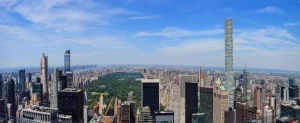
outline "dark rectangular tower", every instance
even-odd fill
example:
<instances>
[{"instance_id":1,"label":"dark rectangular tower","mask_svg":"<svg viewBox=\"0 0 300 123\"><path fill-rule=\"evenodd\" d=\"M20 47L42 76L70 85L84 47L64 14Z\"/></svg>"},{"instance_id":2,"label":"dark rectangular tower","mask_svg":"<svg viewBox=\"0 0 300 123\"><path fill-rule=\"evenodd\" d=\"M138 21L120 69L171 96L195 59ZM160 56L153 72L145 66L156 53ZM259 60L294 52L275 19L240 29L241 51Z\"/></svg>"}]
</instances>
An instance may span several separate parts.
<instances>
[{"instance_id":1,"label":"dark rectangular tower","mask_svg":"<svg viewBox=\"0 0 300 123\"><path fill-rule=\"evenodd\" d=\"M61 114L67 115L71 115L72 117L72 122L75 123L81 123L82 120L83 122L83 103L84 99L83 98L83 91L79 89L75 89L67 88L63 90L58 92L58 108L60 109L59 112Z\"/></svg>"},{"instance_id":2,"label":"dark rectangular tower","mask_svg":"<svg viewBox=\"0 0 300 123\"><path fill-rule=\"evenodd\" d=\"M15 98L15 83L13 79L9 79L7 83L7 92L8 90L7 95L7 103L10 103L11 105L11 110L12 112L11 114L14 118L16 115L16 108L15 101L16 103Z\"/></svg>"},{"instance_id":3,"label":"dark rectangular tower","mask_svg":"<svg viewBox=\"0 0 300 123\"><path fill-rule=\"evenodd\" d=\"M19 70L18 83L19 81L18 86L18 92L21 93L25 92L25 83L26 81L25 70Z\"/></svg>"},{"instance_id":4,"label":"dark rectangular tower","mask_svg":"<svg viewBox=\"0 0 300 123\"><path fill-rule=\"evenodd\" d=\"M204 122L207 123L213 123L213 88L209 87L200 87L200 113L205 113L205 115Z\"/></svg>"},{"instance_id":5,"label":"dark rectangular tower","mask_svg":"<svg viewBox=\"0 0 300 123\"><path fill-rule=\"evenodd\" d=\"M2 99L4 94L3 92L4 88L3 90L4 86L3 79L2 78L2 74L0 74L0 99Z\"/></svg>"},{"instance_id":6,"label":"dark rectangular tower","mask_svg":"<svg viewBox=\"0 0 300 123\"><path fill-rule=\"evenodd\" d=\"M185 120L187 123L191 123L192 121L192 115L193 113L197 113L198 105L198 83L186 82L185 83L185 89L186 87L185 92Z\"/></svg>"},{"instance_id":7,"label":"dark rectangular tower","mask_svg":"<svg viewBox=\"0 0 300 123\"><path fill-rule=\"evenodd\" d=\"M160 107L159 98L159 79L142 79L142 91L141 89L142 95L142 107L149 106L151 111L151 112L152 117L155 111L159 111L159 105Z\"/></svg>"},{"instance_id":8,"label":"dark rectangular tower","mask_svg":"<svg viewBox=\"0 0 300 123\"><path fill-rule=\"evenodd\" d=\"M32 74L30 73L28 73L28 82L32 82Z\"/></svg>"}]
</instances>

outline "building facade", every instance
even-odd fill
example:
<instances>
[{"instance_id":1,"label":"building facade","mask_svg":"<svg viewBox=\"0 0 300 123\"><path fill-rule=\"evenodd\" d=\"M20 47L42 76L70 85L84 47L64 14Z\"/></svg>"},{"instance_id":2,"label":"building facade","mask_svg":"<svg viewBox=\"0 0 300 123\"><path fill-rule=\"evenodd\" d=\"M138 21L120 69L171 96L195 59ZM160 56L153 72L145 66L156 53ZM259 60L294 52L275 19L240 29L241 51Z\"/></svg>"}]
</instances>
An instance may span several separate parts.
<instances>
[{"instance_id":1,"label":"building facade","mask_svg":"<svg viewBox=\"0 0 300 123\"><path fill-rule=\"evenodd\" d=\"M68 50L65 52L64 59L64 73L66 73L66 72L71 70L70 67L71 62L70 61L70 50Z\"/></svg>"},{"instance_id":2,"label":"building facade","mask_svg":"<svg viewBox=\"0 0 300 123\"><path fill-rule=\"evenodd\" d=\"M229 93L229 107L235 108L234 107L234 91L235 87L234 80L233 61L233 26L232 19L226 19L225 22L224 26L225 30L225 84L227 89Z\"/></svg>"},{"instance_id":3,"label":"building facade","mask_svg":"<svg viewBox=\"0 0 300 123\"><path fill-rule=\"evenodd\" d=\"M4 92L3 94L4 88L4 84L2 76L2 74L0 74L0 98L1 100L4 96Z\"/></svg>"},{"instance_id":4,"label":"building facade","mask_svg":"<svg viewBox=\"0 0 300 123\"><path fill-rule=\"evenodd\" d=\"M198 109L198 83L196 82L185 82L185 88L186 86L185 91L185 122L189 123L192 122L192 115L193 113L197 113Z\"/></svg>"},{"instance_id":5,"label":"building facade","mask_svg":"<svg viewBox=\"0 0 300 123\"><path fill-rule=\"evenodd\" d=\"M226 110L228 110L229 106L228 108L228 93L227 89L223 86L218 86L220 87L214 87L213 92L214 93L213 98L213 123L224 123L224 114Z\"/></svg>"},{"instance_id":6,"label":"building facade","mask_svg":"<svg viewBox=\"0 0 300 123\"><path fill-rule=\"evenodd\" d=\"M58 100L57 102L58 96L58 89L59 75L59 71L57 67L55 69L54 67L53 80L51 81L51 85L50 98L51 96L50 101L50 107L53 108L57 108L57 104Z\"/></svg>"},{"instance_id":7,"label":"building facade","mask_svg":"<svg viewBox=\"0 0 300 123\"><path fill-rule=\"evenodd\" d=\"M58 105L59 113L62 114L67 115L71 115L72 117L72 122L77 123L81 123L79 122L83 121L83 105L84 101L83 96L83 92L81 89L77 89L67 88L63 90L58 92Z\"/></svg>"},{"instance_id":8,"label":"building facade","mask_svg":"<svg viewBox=\"0 0 300 123\"><path fill-rule=\"evenodd\" d=\"M42 83L34 82L31 84L31 88L30 95L37 94L38 100L41 105L43 102L43 84Z\"/></svg>"},{"instance_id":9,"label":"building facade","mask_svg":"<svg viewBox=\"0 0 300 123\"><path fill-rule=\"evenodd\" d=\"M40 72L41 82L43 85L43 92L49 93L48 92L48 83L49 85L48 76L48 56L44 56L44 53L43 56L41 58L41 65Z\"/></svg>"},{"instance_id":10,"label":"building facade","mask_svg":"<svg viewBox=\"0 0 300 123\"><path fill-rule=\"evenodd\" d=\"M236 109L236 121L237 123L251 121L249 120L254 120L258 118L257 115L257 107L255 106L250 106L246 103L248 102L243 103L241 102L237 102L235 103Z\"/></svg>"},{"instance_id":11,"label":"building facade","mask_svg":"<svg viewBox=\"0 0 300 123\"><path fill-rule=\"evenodd\" d=\"M151 111L151 114L153 117L154 111L159 111L160 107L159 109L160 104L159 101L160 96L159 91L159 84L160 80L158 79L142 79L142 85L141 89L142 100L141 98L142 107L149 106L149 107Z\"/></svg>"},{"instance_id":12,"label":"building facade","mask_svg":"<svg viewBox=\"0 0 300 123\"><path fill-rule=\"evenodd\" d=\"M185 97L186 93L185 95L186 90L185 92L186 87L185 86L186 84L184 83L188 82L192 83L198 83L198 77L196 76L198 75L180 75L179 78L179 83L180 91L180 95L181 97ZM197 84L197 88L198 86L198 84Z\"/></svg>"},{"instance_id":13,"label":"building facade","mask_svg":"<svg viewBox=\"0 0 300 123\"><path fill-rule=\"evenodd\" d=\"M23 94L21 93L25 92L25 86L26 82L25 84L26 80L25 70L23 69L24 70L19 70L18 83L19 81L18 85L18 89L17 89L20 94Z\"/></svg>"},{"instance_id":14,"label":"building facade","mask_svg":"<svg viewBox=\"0 0 300 123\"><path fill-rule=\"evenodd\" d=\"M41 63L40 74L41 82L43 86L43 102L41 102L45 105L47 105L49 100L49 86L48 71L48 56L45 56L43 53L43 56L41 58Z\"/></svg>"},{"instance_id":15,"label":"building facade","mask_svg":"<svg viewBox=\"0 0 300 123\"><path fill-rule=\"evenodd\" d=\"M161 111L159 112L155 112L154 115L155 123L174 123L174 112L172 111Z\"/></svg>"},{"instance_id":16,"label":"building facade","mask_svg":"<svg viewBox=\"0 0 300 123\"><path fill-rule=\"evenodd\" d=\"M200 87L200 113L205 113L206 116L204 120L207 123L213 123L213 88L209 87Z\"/></svg>"},{"instance_id":17,"label":"building facade","mask_svg":"<svg viewBox=\"0 0 300 123\"><path fill-rule=\"evenodd\" d=\"M174 118L175 116L174 123L180 123L180 110L181 112L180 108L181 110L180 105L180 89L178 85L173 85L171 91L170 96L171 94L170 99L171 97L170 102L170 108L174 113Z\"/></svg>"},{"instance_id":18,"label":"building facade","mask_svg":"<svg viewBox=\"0 0 300 123\"><path fill-rule=\"evenodd\" d=\"M8 103L12 106L10 106L11 116L15 117L16 115L16 107L15 92L15 83L13 79L9 79L7 83L7 92L8 90L7 95L7 105Z\"/></svg>"},{"instance_id":19,"label":"building facade","mask_svg":"<svg viewBox=\"0 0 300 123\"><path fill-rule=\"evenodd\" d=\"M17 123L58 123L59 118L58 117L58 109L45 107L33 106L34 107L20 109L18 110L19 116L16 120L17 120Z\"/></svg>"}]
</instances>

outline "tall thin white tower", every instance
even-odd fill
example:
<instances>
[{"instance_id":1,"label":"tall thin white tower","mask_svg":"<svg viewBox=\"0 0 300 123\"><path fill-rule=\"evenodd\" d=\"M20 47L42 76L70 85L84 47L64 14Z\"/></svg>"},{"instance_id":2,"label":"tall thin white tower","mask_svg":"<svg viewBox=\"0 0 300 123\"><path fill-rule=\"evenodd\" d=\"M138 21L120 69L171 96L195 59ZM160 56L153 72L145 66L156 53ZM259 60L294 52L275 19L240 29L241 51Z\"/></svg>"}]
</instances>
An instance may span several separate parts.
<instances>
[{"instance_id":1,"label":"tall thin white tower","mask_svg":"<svg viewBox=\"0 0 300 123\"><path fill-rule=\"evenodd\" d=\"M234 87L235 89L234 80L233 63L233 30L232 19L225 19L225 26L224 24L225 32L225 82L227 89L229 93L229 107L234 107Z\"/></svg>"},{"instance_id":2,"label":"tall thin white tower","mask_svg":"<svg viewBox=\"0 0 300 123\"><path fill-rule=\"evenodd\" d=\"M53 76L53 80L51 81L51 85L50 89L51 87L50 98L51 96L50 101L50 107L53 108L59 108L57 107L58 105L58 91L59 75L59 71L57 67L54 68Z\"/></svg>"}]
</instances>

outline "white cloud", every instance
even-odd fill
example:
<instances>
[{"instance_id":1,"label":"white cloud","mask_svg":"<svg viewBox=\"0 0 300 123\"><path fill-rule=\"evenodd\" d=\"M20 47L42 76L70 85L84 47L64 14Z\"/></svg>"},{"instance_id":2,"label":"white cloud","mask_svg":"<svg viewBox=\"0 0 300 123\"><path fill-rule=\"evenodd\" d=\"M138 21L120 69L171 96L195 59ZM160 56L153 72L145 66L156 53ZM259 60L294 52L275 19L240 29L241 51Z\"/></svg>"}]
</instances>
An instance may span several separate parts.
<instances>
[{"instance_id":1,"label":"white cloud","mask_svg":"<svg viewBox=\"0 0 300 123\"><path fill-rule=\"evenodd\" d=\"M6 9L10 9L10 7L16 4L19 0L1 0L0 3L0 9L2 7Z\"/></svg>"},{"instance_id":2,"label":"white cloud","mask_svg":"<svg viewBox=\"0 0 300 123\"><path fill-rule=\"evenodd\" d=\"M298 26L300 25L300 22L291 22L284 24L285 27Z\"/></svg>"},{"instance_id":3,"label":"white cloud","mask_svg":"<svg viewBox=\"0 0 300 123\"><path fill-rule=\"evenodd\" d=\"M222 29L218 29L204 30L198 31L186 30L174 27L170 27L162 29L162 31L158 32L138 32L138 33L133 36L135 37L139 37L150 36L154 36L171 37L181 37L196 36L207 35L211 35L220 34L224 32Z\"/></svg>"},{"instance_id":4,"label":"white cloud","mask_svg":"<svg viewBox=\"0 0 300 123\"><path fill-rule=\"evenodd\" d=\"M27 20L39 25L43 27L55 29L57 31L61 31L72 32L81 31L86 29L86 24L91 23L98 25L106 25L110 24L113 17L124 15L132 15L136 13L136 12L131 11L121 8L110 7L104 4L97 3L89 4L93 1L69 0L31 0L25 2L21 1L9 2L0 2L0 8L1 4L4 8L10 8L6 10L17 13L18 13L22 16ZM93 11L97 9L97 12Z\"/></svg>"},{"instance_id":5,"label":"white cloud","mask_svg":"<svg viewBox=\"0 0 300 123\"><path fill-rule=\"evenodd\" d=\"M127 19L134 20L139 20L152 19L158 18L158 16L132 16L134 17L130 17Z\"/></svg>"},{"instance_id":6,"label":"white cloud","mask_svg":"<svg viewBox=\"0 0 300 123\"><path fill-rule=\"evenodd\" d=\"M234 66L242 66L246 61L251 67L266 68L274 68L299 70L300 68L299 61L300 63L300 43L295 43L296 39L289 33L285 29L273 27L265 27L265 28L254 30L245 30L234 34ZM180 44L172 46L162 46L159 50L159 54L164 55L164 58L173 63L182 64L192 65L219 66L224 66L224 38L198 38L200 39L187 40L183 40Z\"/></svg>"},{"instance_id":7,"label":"white cloud","mask_svg":"<svg viewBox=\"0 0 300 123\"><path fill-rule=\"evenodd\" d=\"M272 6L268 6L264 8L256 11L259 13L269 13L280 14L284 14L284 12L279 8Z\"/></svg>"}]
</instances>

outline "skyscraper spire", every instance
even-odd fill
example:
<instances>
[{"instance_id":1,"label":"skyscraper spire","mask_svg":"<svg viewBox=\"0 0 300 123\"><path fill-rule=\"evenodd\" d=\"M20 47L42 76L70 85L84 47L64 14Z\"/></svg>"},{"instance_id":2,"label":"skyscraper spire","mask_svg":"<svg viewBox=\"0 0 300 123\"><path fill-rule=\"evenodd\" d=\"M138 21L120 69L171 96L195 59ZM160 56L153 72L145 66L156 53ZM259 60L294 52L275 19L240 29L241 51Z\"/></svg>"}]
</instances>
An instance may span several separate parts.
<instances>
[{"instance_id":1,"label":"skyscraper spire","mask_svg":"<svg viewBox=\"0 0 300 123\"><path fill-rule=\"evenodd\" d=\"M200 87L203 87L204 85L204 79L203 81L204 78L202 68L200 65L199 79Z\"/></svg>"}]
</instances>

